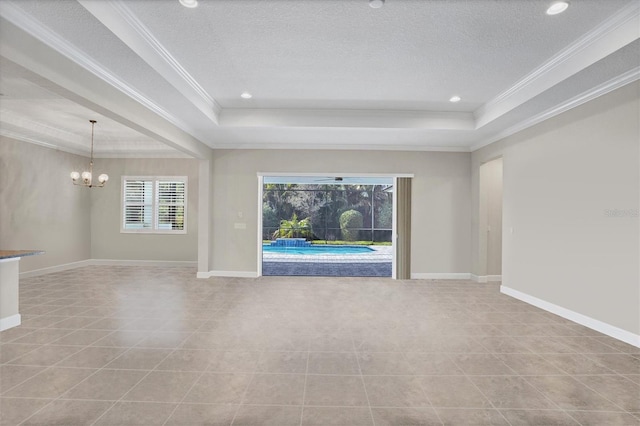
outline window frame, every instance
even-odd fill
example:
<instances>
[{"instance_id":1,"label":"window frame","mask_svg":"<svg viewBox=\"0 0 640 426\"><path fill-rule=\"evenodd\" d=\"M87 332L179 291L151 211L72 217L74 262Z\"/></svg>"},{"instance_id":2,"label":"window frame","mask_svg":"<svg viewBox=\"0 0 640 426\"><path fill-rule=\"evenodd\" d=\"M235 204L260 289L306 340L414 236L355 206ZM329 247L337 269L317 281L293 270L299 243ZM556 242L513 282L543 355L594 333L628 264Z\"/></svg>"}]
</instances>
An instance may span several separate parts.
<instances>
[{"instance_id":1,"label":"window frame","mask_svg":"<svg viewBox=\"0 0 640 426\"><path fill-rule=\"evenodd\" d=\"M187 234L188 202L188 176L121 176L121 188L120 199L121 203L120 210L120 233L141 234ZM152 228L130 229L125 228L126 207L125 194L126 182L135 180L144 181L151 181L152 185ZM159 229L159 191L158 193L159 182L184 182L184 220L183 229L179 230Z\"/></svg>"}]
</instances>

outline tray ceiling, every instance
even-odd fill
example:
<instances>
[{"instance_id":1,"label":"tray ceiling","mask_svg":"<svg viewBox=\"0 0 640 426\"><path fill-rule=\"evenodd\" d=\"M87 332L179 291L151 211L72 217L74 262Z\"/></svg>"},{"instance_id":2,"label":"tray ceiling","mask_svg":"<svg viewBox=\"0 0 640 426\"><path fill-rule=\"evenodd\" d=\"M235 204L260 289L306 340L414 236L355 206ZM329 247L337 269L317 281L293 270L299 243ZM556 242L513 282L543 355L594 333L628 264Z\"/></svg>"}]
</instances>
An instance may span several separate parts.
<instances>
[{"instance_id":1,"label":"tray ceiling","mask_svg":"<svg viewBox=\"0 0 640 426\"><path fill-rule=\"evenodd\" d=\"M572 0L568 11L556 16L546 16L547 0L473 1L451 0L387 0L382 9L369 8L367 0L200 0L197 9L184 8L177 0L92 1L88 0L5 0L0 3L0 70L1 74L0 121L2 133L45 142L65 149L82 151L82 136L91 114L99 114L105 141L95 147L105 155L202 155L203 148L299 148L472 150L640 78L640 3L632 0ZM459 103L448 102L453 94L463 98ZM251 92L251 99L242 99L242 92Z\"/></svg>"}]
</instances>

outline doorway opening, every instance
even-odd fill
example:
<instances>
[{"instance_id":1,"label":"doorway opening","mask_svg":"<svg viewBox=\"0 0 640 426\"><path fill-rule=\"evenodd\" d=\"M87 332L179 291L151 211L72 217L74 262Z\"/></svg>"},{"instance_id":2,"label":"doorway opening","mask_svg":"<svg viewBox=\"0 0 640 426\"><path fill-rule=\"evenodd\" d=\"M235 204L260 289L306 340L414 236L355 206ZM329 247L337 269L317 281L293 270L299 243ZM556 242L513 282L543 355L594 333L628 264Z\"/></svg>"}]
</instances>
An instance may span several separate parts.
<instances>
[{"instance_id":1,"label":"doorway opening","mask_svg":"<svg viewBox=\"0 0 640 426\"><path fill-rule=\"evenodd\" d=\"M502 281L502 243L503 233L502 224L503 202L503 158L498 158L485 163L480 166L480 262L481 269L480 281Z\"/></svg>"},{"instance_id":2,"label":"doorway opening","mask_svg":"<svg viewBox=\"0 0 640 426\"><path fill-rule=\"evenodd\" d=\"M392 277L395 257L393 242L395 217L394 177L340 176L261 176L260 195L261 210L260 219L261 240L259 245L262 275L279 276L341 276L364 277Z\"/></svg>"}]
</instances>

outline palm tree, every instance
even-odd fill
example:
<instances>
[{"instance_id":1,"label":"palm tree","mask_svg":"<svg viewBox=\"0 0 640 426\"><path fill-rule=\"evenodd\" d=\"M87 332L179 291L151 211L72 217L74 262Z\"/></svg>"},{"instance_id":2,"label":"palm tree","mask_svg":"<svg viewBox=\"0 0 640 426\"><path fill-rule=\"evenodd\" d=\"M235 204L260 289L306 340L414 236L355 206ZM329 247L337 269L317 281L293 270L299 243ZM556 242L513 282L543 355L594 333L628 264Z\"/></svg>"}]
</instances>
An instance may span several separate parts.
<instances>
[{"instance_id":1,"label":"palm tree","mask_svg":"<svg viewBox=\"0 0 640 426\"><path fill-rule=\"evenodd\" d=\"M301 220L300 221L295 213L290 220L284 219L280 221L280 228L273 233L273 238L308 238L312 236L310 217Z\"/></svg>"}]
</instances>

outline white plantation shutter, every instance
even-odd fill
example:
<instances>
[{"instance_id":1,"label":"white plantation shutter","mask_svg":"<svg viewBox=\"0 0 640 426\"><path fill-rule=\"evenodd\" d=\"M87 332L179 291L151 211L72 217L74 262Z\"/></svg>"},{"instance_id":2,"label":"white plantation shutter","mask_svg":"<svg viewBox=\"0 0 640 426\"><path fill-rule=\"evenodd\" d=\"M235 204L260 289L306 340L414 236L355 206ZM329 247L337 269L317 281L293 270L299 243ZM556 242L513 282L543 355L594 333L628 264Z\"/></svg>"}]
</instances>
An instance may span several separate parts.
<instances>
[{"instance_id":1,"label":"white plantation shutter","mask_svg":"<svg viewBox=\"0 0 640 426\"><path fill-rule=\"evenodd\" d=\"M157 188L158 222L158 229L179 230L184 230L185 187L185 182L179 181L157 181Z\"/></svg>"},{"instance_id":2,"label":"white plantation shutter","mask_svg":"<svg viewBox=\"0 0 640 426\"><path fill-rule=\"evenodd\" d=\"M149 229L153 228L153 182L141 180L125 180L124 185L124 229L132 230L135 229Z\"/></svg>"},{"instance_id":3,"label":"white plantation shutter","mask_svg":"<svg viewBox=\"0 0 640 426\"><path fill-rule=\"evenodd\" d=\"M186 233L186 219L187 177L160 178L156 177L123 177L122 191L123 195L123 211L122 232L179 233Z\"/></svg>"}]
</instances>

